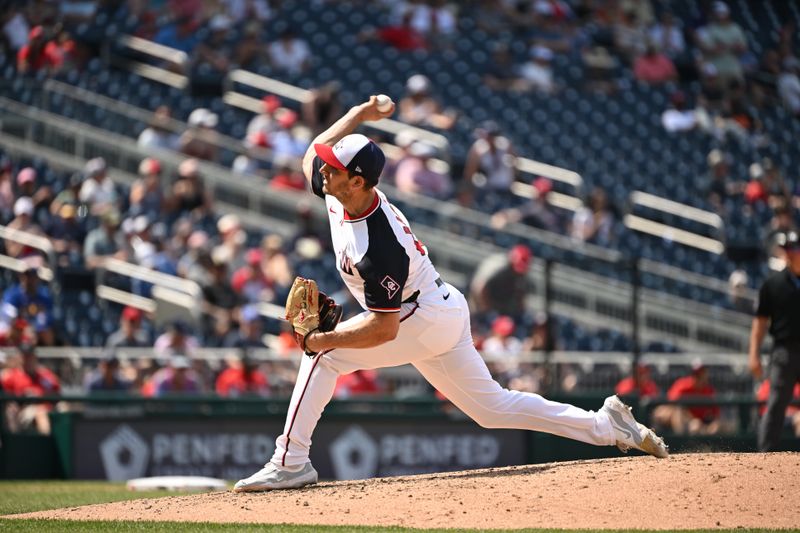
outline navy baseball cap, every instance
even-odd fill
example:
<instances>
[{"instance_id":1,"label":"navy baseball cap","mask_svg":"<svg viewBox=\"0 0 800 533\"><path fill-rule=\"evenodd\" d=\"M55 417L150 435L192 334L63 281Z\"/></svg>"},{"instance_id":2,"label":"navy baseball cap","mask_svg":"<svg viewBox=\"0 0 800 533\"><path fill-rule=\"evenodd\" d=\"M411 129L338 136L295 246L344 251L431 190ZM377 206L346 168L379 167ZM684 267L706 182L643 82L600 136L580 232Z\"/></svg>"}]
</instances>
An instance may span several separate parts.
<instances>
[{"instance_id":1,"label":"navy baseball cap","mask_svg":"<svg viewBox=\"0 0 800 533\"><path fill-rule=\"evenodd\" d=\"M347 170L353 173L363 176L368 183L373 186L377 184L385 163L385 156L381 149L373 141L361 134L352 134L344 137L332 146L321 144L314 144L315 152L324 162L340 170Z\"/></svg>"}]
</instances>

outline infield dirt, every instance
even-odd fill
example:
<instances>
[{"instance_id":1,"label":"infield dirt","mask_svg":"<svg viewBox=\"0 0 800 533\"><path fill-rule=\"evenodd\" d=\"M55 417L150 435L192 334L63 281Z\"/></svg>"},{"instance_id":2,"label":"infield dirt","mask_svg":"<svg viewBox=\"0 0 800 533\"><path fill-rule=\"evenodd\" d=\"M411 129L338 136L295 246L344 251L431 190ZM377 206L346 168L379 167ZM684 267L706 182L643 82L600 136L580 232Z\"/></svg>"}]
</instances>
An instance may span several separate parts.
<instances>
[{"instance_id":1,"label":"infield dirt","mask_svg":"<svg viewBox=\"0 0 800 533\"><path fill-rule=\"evenodd\" d=\"M800 492L800 453L749 454L718 453L712 454L680 454L661 461L648 456L545 464L415 476L323 483L297 490L244 494L223 492L103 504L16 515L20 518L45 518L79 520L132 520L193 522L397 526L427 528L640 528L644 529L800 527L797 497Z\"/></svg>"}]
</instances>

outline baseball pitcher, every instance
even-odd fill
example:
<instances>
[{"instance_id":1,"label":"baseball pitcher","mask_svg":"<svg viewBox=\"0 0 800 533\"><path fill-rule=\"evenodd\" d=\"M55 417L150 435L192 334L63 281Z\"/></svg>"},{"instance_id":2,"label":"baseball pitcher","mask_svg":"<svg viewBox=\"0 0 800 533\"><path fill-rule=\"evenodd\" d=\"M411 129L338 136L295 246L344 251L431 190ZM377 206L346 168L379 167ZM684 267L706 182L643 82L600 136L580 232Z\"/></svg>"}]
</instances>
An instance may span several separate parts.
<instances>
[{"instance_id":1,"label":"baseball pitcher","mask_svg":"<svg viewBox=\"0 0 800 533\"><path fill-rule=\"evenodd\" d=\"M575 406L549 401L539 395L504 389L492 378L471 337L470 314L465 297L454 287L442 280L431 262L426 248L415 236L406 218L377 187L385 160L382 150L364 135L351 133L362 123L392 116L394 105L387 107L374 96L353 108L314 140L303 160L303 170L314 194L326 202L337 267L343 281L365 311L340 323L341 308L318 290L315 281L297 278L287 300L286 317L293 326L297 342L309 357L303 357L282 435L277 438L275 453L262 470L236 483L234 492L295 488L316 482L319 476L308 460L312 434L326 404L331 400L338 375L356 371L412 363L433 386L480 425L487 428L509 428L541 431L597 445L617 445L623 452L633 447L660 458L668 455L667 447L659 436L635 420L628 407L612 395L598 411L586 411Z\"/></svg>"}]
</instances>

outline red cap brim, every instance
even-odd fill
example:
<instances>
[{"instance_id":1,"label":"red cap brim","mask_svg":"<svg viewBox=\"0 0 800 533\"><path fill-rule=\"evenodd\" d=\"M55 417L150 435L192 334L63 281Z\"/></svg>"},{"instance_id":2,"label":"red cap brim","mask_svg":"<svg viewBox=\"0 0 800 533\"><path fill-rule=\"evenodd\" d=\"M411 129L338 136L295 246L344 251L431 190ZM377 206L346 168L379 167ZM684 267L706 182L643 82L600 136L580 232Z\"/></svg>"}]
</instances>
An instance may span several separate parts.
<instances>
[{"instance_id":1,"label":"red cap brim","mask_svg":"<svg viewBox=\"0 0 800 533\"><path fill-rule=\"evenodd\" d=\"M331 146L323 144L314 144L314 148L317 155L326 163L338 169L343 170L347 170L346 166L340 162L333 152L333 148Z\"/></svg>"}]
</instances>

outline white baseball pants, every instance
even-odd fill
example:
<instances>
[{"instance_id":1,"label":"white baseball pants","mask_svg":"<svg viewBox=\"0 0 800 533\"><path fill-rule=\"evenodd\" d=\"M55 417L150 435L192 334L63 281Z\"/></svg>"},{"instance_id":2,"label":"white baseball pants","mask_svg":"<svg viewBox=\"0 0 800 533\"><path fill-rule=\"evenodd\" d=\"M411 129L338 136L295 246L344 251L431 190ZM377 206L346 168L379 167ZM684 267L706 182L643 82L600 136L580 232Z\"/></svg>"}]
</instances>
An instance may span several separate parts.
<instances>
[{"instance_id":1,"label":"white baseball pants","mask_svg":"<svg viewBox=\"0 0 800 533\"><path fill-rule=\"evenodd\" d=\"M379 346L366 349L335 349L312 358L303 357L291 399L283 434L277 438L275 451L271 461L280 466L300 465L308 461L313 431L325 407L332 397L338 375L359 370L413 364L430 383L456 406L482 426L488 428L522 429L545 432L597 445L614 445L616 441L610 420L604 412L587 411L571 405L550 401L540 395L504 389L492 378L481 356L474 347L471 335L468 306L465 297L449 284L450 297L439 304L440 296L431 304L429 299L422 302L402 305L400 331L395 339ZM361 321L367 316L367 311L350 319L346 323Z\"/></svg>"}]
</instances>

